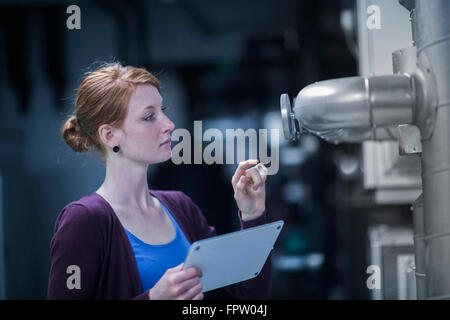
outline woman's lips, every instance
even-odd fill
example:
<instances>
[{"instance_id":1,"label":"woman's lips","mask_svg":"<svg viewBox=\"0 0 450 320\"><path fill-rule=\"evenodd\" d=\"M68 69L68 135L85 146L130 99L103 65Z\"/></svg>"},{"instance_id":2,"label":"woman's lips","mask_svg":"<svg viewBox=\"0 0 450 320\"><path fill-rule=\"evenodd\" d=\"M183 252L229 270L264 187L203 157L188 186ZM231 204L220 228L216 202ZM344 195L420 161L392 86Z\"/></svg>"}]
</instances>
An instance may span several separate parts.
<instances>
[{"instance_id":1,"label":"woman's lips","mask_svg":"<svg viewBox=\"0 0 450 320\"><path fill-rule=\"evenodd\" d=\"M170 146L171 142L171 140L169 140L165 142L160 145L161 146Z\"/></svg>"}]
</instances>

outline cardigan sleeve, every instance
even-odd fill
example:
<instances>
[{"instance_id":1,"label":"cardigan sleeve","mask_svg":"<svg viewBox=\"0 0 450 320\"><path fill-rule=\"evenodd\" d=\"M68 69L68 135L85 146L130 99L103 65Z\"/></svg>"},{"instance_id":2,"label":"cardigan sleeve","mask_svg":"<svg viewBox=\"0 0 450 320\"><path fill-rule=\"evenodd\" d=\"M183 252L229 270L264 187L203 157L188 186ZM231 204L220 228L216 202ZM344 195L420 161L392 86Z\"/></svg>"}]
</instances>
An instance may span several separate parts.
<instances>
[{"instance_id":1,"label":"cardigan sleeve","mask_svg":"<svg viewBox=\"0 0 450 320\"><path fill-rule=\"evenodd\" d=\"M236 298L241 299L265 299L269 298L271 288L272 272L272 268L271 253L270 253L259 275L254 278L224 287L226 291ZM191 217L197 240L212 237L217 235L215 228L209 225L200 208L193 202L191 198L183 193L183 196L189 204ZM264 224L267 222L267 214L265 210L260 217L255 219L246 221L242 220L241 211L238 209L238 217L241 230Z\"/></svg>"},{"instance_id":2,"label":"cardigan sleeve","mask_svg":"<svg viewBox=\"0 0 450 320\"><path fill-rule=\"evenodd\" d=\"M55 226L55 231L50 244L50 256L51 262L47 298L50 299L93 299L97 288L102 260L103 245L102 234L98 218L88 210L85 206L78 204L69 204L62 211L58 217Z\"/></svg>"}]
</instances>

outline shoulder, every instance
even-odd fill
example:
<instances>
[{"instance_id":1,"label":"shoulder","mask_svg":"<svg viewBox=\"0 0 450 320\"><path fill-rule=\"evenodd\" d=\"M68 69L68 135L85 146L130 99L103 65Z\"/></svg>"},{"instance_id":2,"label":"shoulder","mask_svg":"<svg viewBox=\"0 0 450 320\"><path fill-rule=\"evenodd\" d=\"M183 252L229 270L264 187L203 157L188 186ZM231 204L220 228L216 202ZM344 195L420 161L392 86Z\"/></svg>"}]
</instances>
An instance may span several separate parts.
<instances>
[{"instance_id":1,"label":"shoulder","mask_svg":"<svg viewBox=\"0 0 450 320\"><path fill-rule=\"evenodd\" d=\"M108 222L110 214L108 204L97 194L93 193L93 194L80 198L79 200L73 201L64 206L59 214L54 228L58 229L61 225L71 223L69 224L77 225L81 227L97 228L103 224Z\"/></svg>"},{"instance_id":2,"label":"shoulder","mask_svg":"<svg viewBox=\"0 0 450 320\"><path fill-rule=\"evenodd\" d=\"M100 257L104 252L110 238L112 227L112 219L108 217L106 206L97 197L90 195L69 203L63 207L58 216L55 223L53 236L51 240L51 255L57 259L64 255L69 255L71 259L78 256L80 261L91 254L95 254L95 257Z\"/></svg>"}]
</instances>

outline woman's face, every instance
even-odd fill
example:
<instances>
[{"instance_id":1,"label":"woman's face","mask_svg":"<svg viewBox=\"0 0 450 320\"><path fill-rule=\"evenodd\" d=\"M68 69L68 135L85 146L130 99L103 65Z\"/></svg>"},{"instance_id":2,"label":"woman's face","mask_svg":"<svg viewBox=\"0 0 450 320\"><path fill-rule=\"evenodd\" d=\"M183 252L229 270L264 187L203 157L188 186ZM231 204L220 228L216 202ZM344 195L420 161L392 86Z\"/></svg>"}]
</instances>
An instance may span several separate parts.
<instances>
[{"instance_id":1,"label":"woman's face","mask_svg":"<svg viewBox=\"0 0 450 320\"><path fill-rule=\"evenodd\" d=\"M128 106L128 112L122 127L122 136L120 142L120 148L122 153L128 158L148 164L157 163L169 160L172 154L171 147L171 138L170 133L174 128L174 123L167 117L163 111L165 109L162 104L162 98L157 89L151 85L138 85L131 97Z\"/></svg>"}]
</instances>

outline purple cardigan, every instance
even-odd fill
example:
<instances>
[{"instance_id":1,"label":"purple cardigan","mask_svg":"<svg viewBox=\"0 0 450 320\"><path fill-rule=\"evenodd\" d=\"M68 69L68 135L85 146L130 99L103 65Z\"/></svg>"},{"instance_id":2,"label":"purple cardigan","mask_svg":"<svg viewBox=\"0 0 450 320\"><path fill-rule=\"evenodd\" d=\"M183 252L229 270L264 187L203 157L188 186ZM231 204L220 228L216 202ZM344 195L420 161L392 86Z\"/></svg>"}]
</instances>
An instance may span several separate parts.
<instances>
[{"instance_id":1,"label":"purple cardigan","mask_svg":"<svg viewBox=\"0 0 450 320\"><path fill-rule=\"evenodd\" d=\"M55 231L50 246L51 264L48 287L48 299L134 299L149 300L149 291L142 292L138 270L132 249L124 229L109 203L96 192L68 204L62 209L55 223ZM150 190L150 194L154 196L168 208L191 243L195 241L217 235L214 227L210 226L198 207L187 195L180 191ZM230 294L239 299L267 299L270 293L272 264L270 254L261 272L257 277L225 287ZM66 273L69 265L77 265L80 269L81 288L68 289L67 282L73 271ZM240 230L267 223L266 211L260 218L248 221L243 221L238 210L238 217L240 221Z\"/></svg>"}]
</instances>

